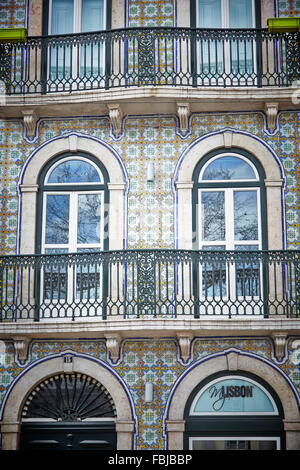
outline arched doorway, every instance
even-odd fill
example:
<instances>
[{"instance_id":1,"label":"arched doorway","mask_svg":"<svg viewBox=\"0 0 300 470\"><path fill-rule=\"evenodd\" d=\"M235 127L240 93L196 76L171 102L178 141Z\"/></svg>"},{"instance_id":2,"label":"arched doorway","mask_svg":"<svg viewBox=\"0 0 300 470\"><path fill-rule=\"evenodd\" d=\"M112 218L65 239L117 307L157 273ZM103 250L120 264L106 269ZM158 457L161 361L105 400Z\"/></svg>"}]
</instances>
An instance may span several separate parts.
<instances>
[{"instance_id":1,"label":"arched doorway","mask_svg":"<svg viewBox=\"0 0 300 470\"><path fill-rule=\"evenodd\" d=\"M79 373L60 373L52 376L43 381L27 396L22 412L20 450L84 450L88 449L103 450L116 449L116 434L115 425L116 411L114 401L105 387L97 380L85 374Z\"/></svg>"},{"instance_id":2,"label":"arched doorway","mask_svg":"<svg viewBox=\"0 0 300 470\"><path fill-rule=\"evenodd\" d=\"M228 371L215 374L207 378L197 385L189 397L185 409L185 417L186 423L184 441L184 448L192 450L277 450L285 448L283 422L284 415L282 406L276 393L267 383L257 376L240 371Z\"/></svg>"},{"instance_id":3,"label":"arched doorway","mask_svg":"<svg viewBox=\"0 0 300 470\"><path fill-rule=\"evenodd\" d=\"M24 414L26 403L35 392L39 392L38 388L43 386L49 378L67 374L79 374L82 379L87 376L92 383L97 382L101 384L109 394L115 406L115 417L102 417L101 422L104 427L106 421L114 421L116 434L116 450L131 450L133 446L133 436L135 425L133 418L133 408L125 385L109 366L100 361L80 356L69 350L57 356L44 359L28 368L19 376L14 385L10 390L3 405L3 411L1 419L2 450L20 450L21 433L22 425L26 423ZM83 424L96 425L100 418L96 416L74 423L82 424L81 429L85 429ZM36 418L36 423L44 422L48 425L45 417ZM52 421L53 427L58 423L63 429L63 421ZM72 412L66 414L76 416ZM68 427L73 422L67 422ZM73 387L75 379L72 379ZM101 440L97 437L93 440Z\"/></svg>"}]
</instances>

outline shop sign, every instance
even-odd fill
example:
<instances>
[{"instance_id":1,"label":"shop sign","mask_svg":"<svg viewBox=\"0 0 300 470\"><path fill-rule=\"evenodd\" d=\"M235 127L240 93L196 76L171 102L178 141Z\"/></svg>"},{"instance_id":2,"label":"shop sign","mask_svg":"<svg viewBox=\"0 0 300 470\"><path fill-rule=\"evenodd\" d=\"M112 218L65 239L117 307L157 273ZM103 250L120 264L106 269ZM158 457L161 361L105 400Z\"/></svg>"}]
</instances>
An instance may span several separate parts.
<instances>
[{"instance_id":1,"label":"shop sign","mask_svg":"<svg viewBox=\"0 0 300 470\"><path fill-rule=\"evenodd\" d=\"M206 414L277 414L276 406L271 396L262 386L251 380L241 377L231 376L233 377L222 378L214 381L209 384L200 391L193 402L191 409L191 415Z\"/></svg>"}]
</instances>

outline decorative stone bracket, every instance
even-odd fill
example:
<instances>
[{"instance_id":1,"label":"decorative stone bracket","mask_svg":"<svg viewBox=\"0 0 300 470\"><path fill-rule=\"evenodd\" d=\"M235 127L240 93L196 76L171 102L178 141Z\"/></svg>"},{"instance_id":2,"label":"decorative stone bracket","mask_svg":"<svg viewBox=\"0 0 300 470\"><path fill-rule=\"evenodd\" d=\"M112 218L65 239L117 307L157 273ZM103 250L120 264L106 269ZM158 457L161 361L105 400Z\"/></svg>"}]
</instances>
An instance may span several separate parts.
<instances>
[{"instance_id":1,"label":"decorative stone bracket","mask_svg":"<svg viewBox=\"0 0 300 470\"><path fill-rule=\"evenodd\" d=\"M179 120L179 125L181 134L184 135L187 133L188 129L188 118L190 114L190 108L189 103L182 102L178 102L177 105L177 113Z\"/></svg>"},{"instance_id":2,"label":"decorative stone bracket","mask_svg":"<svg viewBox=\"0 0 300 470\"><path fill-rule=\"evenodd\" d=\"M122 121L123 113L120 105L118 104L108 104L107 107L110 120L113 131L113 133L115 137L119 137L122 127Z\"/></svg>"},{"instance_id":3,"label":"decorative stone bracket","mask_svg":"<svg viewBox=\"0 0 300 470\"><path fill-rule=\"evenodd\" d=\"M231 148L232 146L233 134L232 132L228 130L229 131L225 131L223 134L224 147L227 148Z\"/></svg>"},{"instance_id":4,"label":"decorative stone bracket","mask_svg":"<svg viewBox=\"0 0 300 470\"><path fill-rule=\"evenodd\" d=\"M35 134L37 119L38 121L38 117L35 111L35 110L30 109L32 110L22 110L24 124L27 132L27 136L30 138L33 138Z\"/></svg>"},{"instance_id":5,"label":"decorative stone bracket","mask_svg":"<svg viewBox=\"0 0 300 470\"><path fill-rule=\"evenodd\" d=\"M108 350L110 354L110 357L113 362L115 362L118 360L119 356L119 347L121 340L121 336L117 334L113 334L109 335L106 335L106 345Z\"/></svg>"},{"instance_id":6,"label":"decorative stone bracket","mask_svg":"<svg viewBox=\"0 0 300 470\"><path fill-rule=\"evenodd\" d=\"M177 333L177 336L180 348L181 353L181 357L184 361L185 363L190 357L190 350L191 344L193 337L193 335L183 332L181 333Z\"/></svg>"},{"instance_id":7,"label":"decorative stone bracket","mask_svg":"<svg viewBox=\"0 0 300 470\"><path fill-rule=\"evenodd\" d=\"M30 338L23 336L17 336L13 338L15 351L19 360L23 362L27 359L28 351L28 346L30 342Z\"/></svg>"},{"instance_id":8,"label":"decorative stone bracket","mask_svg":"<svg viewBox=\"0 0 300 470\"><path fill-rule=\"evenodd\" d=\"M287 334L283 332L276 332L272 334L272 337L274 341L275 349L275 355L279 362L280 361L283 359L283 358L285 354L285 345L286 347Z\"/></svg>"},{"instance_id":9,"label":"decorative stone bracket","mask_svg":"<svg viewBox=\"0 0 300 470\"><path fill-rule=\"evenodd\" d=\"M268 103L267 101L265 104L265 111L267 119L267 126L270 132L273 132L275 129L276 125L276 121L278 113L278 103L272 102Z\"/></svg>"}]
</instances>

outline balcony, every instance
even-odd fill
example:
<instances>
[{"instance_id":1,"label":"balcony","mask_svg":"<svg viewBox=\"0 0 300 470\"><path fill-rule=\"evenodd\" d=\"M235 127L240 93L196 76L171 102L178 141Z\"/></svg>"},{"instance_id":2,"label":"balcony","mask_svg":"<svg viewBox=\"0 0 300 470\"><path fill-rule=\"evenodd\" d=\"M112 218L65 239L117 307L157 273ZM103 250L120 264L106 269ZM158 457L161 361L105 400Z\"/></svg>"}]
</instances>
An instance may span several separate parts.
<instances>
[{"instance_id":1,"label":"balcony","mask_svg":"<svg viewBox=\"0 0 300 470\"><path fill-rule=\"evenodd\" d=\"M61 321L68 322L96 320L153 320L160 319L177 321L181 319L205 319L214 320L238 318L248 320L255 317L263 320L272 318L289 319L300 318L300 251L213 251L155 250L125 250L123 251L93 252L66 254L5 256L0 258L0 269L1 321L5 323L44 322L48 323Z\"/></svg>"},{"instance_id":2,"label":"balcony","mask_svg":"<svg viewBox=\"0 0 300 470\"><path fill-rule=\"evenodd\" d=\"M118 88L162 87L189 87L193 88L212 87L222 88L243 87L288 87L299 78L300 48L299 33L270 34L266 29L241 30L174 28L133 28L72 35L39 37L31 37L24 43L0 45L2 58L0 68L0 78L5 84L7 95L24 95L47 94L93 90L112 90Z\"/></svg>"}]
</instances>

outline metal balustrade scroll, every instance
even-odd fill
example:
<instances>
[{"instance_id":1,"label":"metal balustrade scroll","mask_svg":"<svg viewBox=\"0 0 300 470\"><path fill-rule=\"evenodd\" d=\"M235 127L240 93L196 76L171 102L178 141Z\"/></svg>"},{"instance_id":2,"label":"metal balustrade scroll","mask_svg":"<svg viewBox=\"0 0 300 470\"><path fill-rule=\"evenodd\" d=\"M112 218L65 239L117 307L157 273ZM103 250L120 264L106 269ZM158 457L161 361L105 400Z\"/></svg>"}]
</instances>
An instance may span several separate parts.
<instances>
[{"instance_id":1,"label":"metal balustrade scroll","mask_svg":"<svg viewBox=\"0 0 300 470\"><path fill-rule=\"evenodd\" d=\"M95 252L67 254L1 256L0 261L0 281L1 321L12 322L27 320L34 321L71 321L91 319L103 320L111 317L128 318L163 318L202 317L217 318L221 316L226 318L259 316L265 318L276 316L287 318L300 317L300 250L280 251L224 251L170 250L123 250L121 251Z\"/></svg>"},{"instance_id":2,"label":"metal balustrade scroll","mask_svg":"<svg viewBox=\"0 0 300 470\"><path fill-rule=\"evenodd\" d=\"M80 91L123 87L164 86L210 87L263 87L273 86L284 87L292 85L295 80L299 79L299 33L270 34L266 29L206 29L161 27L149 28L134 28L55 36L32 37L23 43L1 45L0 51L1 56L0 79L5 82L8 95L37 94Z\"/></svg>"}]
</instances>

